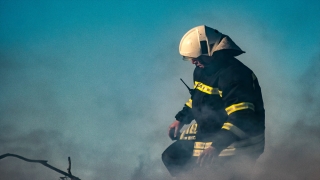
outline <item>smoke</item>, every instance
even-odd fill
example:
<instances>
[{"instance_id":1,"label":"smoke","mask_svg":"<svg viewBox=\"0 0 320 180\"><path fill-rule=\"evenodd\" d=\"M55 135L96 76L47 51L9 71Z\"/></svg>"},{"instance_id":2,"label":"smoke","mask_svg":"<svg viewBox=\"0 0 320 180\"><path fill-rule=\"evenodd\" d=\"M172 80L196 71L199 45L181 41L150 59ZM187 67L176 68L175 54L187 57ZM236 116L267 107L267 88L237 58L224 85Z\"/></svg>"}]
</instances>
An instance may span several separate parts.
<instances>
[{"instance_id":1,"label":"smoke","mask_svg":"<svg viewBox=\"0 0 320 180\"><path fill-rule=\"evenodd\" d=\"M169 175L162 163L160 158L161 152L171 143L166 135L166 129L171 121L175 111L172 107L180 107L188 93L178 78L170 80L169 76L176 76L177 72L167 73L166 77L158 79L145 79L146 81L153 80L158 82L154 89L160 88L145 98L150 98L147 105L140 105L137 112L129 108L133 105L120 98L113 99L116 103L111 106L105 103L113 94L96 94L93 99L91 108L102 108L110 107L114 112L108 115L111 119L121 121L115 130L103 128L97 130L104 135L113 134L106 140L94 135L92 142L68 136L72 131L70 124L66 123L67 129L59 124L59 131L43 125L39 126L36 124L53 124L70 120L70 114L80 112L71 110L59 103L54 85L56 81L48 79L39 87L24 88L21 95L14 99L7 97L2 99L0 121L2 125L0 131L1 154L8 153L15 153L31 159L49 160L49 164L66 171L67 167L67 157L72 156L72 173L83 179L129 179L133 180L170 179ZM259 158L255 171L255 179L316 179L320 176L318 172L320 159L318 153L320 136L318 119L320 106L319 102L319 88L317 84L320 75L316 67L319 67L319 58L317 58L303 76L296 84L299 89L299 93L285 98L295 98L295 108L302 109L298 116L292 116L291 123L279 122L281 119L274 120L267 117L267 141L266 152ZM11 158L7 158L0 161L0 179L56 179L61 175L53 172L39 164L32 164ZM16 78L22 78L34 69L26 63L19 63L14 60L5 60L9 58L2 58L1 69L3 87L15 86L26 87L23 82L17 81L18 85L12 85L12 76ZM31 131L24 128L24 121L34 122L35 127ZM278 123L285 124L284 132L273 132ZM107 116L99 117L92 116L93 122L106 126L101 120ZM191 68L184 73L186 78L192 72ZM166 100L173 100L174 104L167 106ZM159 69L160 72L171 67L165 66ZM95 135L92 131L86 132L79 128L84 133ZM168 93L172 89L177 89L176 93ZM54 71L47 65L42 66L48 69ZM277 113L273 115L267 114L271 117L277 117ZM105 129L109 133L103 133L101 129ZM25 83L40 82L33 80ZM266 106L267 112L272 106ZM117 133L118 129L126 133ZM154 109L151 114L147 109ZM290 111L285 111L284 114L290 114ZM272 95L265 93L267 98ZM111 126L115 127L113 123L109 122ZM21 126L17 126L18 121Z\"/></svg>"},{"instance_id":2,"label":"smoke","mask_svg":"<svg viewBox=\"0 0 320 180\"><path fill-rule=\"evenodd\" d=\"M267 140L267 146L265 154L262 156L257 165L257 179L318 179L320 176L319 171L320 157L318 151L320 147L320 134L318 130L320 128L319 117L320 102L319 85L317 82L320 78L320 74L317 68L320 64L320 60L319 56L313 60L309 67L303 75L303 76L296 81L296 86L299 87L299 94L294 97L296 104L293 104L302 111L296 116L292 116L293 124L287 124L289 127L285 129L285 132L279 134L271 137ZM270 144L274 139L281 139L275 144ZM270 129L278 124L280 120L272 122L275 124L269 128ZM291 114L290 110L283 113Z\"/></svg>"},{"instance_id":3,"label":"smoke","mask_svg":"<svg viewBox=\"0 0 320 180\"><path fill-rule=\"evenodd\" d=\"M318 179L320 176L318 169L320 168L320 157L318 151L320 147L320 132L319 134L320 123L319 119L320 115L320 87L318 81L320 78L320 72L317 70L320 65L320 55L309 62L311 62L303 74L292 82L297 89L290 91L290 86L282 88L287 91L285 96L273 95L280 101L285 101L280 104L286 104L288 107L281 108L280 105L274 106L268 105L275 103L272 99L267 103L266 110L267 110L266 145L265 151L260 157L257 162L253 172L253 179L269 180L270 179ZM131 179L149 179L148 174L155 170L146 168L146 161L141 159L140 165ZM268 99L273 93L267 92L265 96ZM295 104L288 104L288 97ZM278 117L291 117L288 119L276 118ZM168 179L166 175L159 179ZM280 108L280 111L274 110L276 108ZM159 178L159 174L153 177ZM242 165L247 164L244 160ZM269 114L275 112L280 114ZM292 107L296 112L292 112Z\"/></svg>"},{"instance_id":4,"label":"smoke","mask_svg":"<svg viewBox=\"0 0 320 180\"><path fill-rule=\"evenodd\" d=\"M1 2L0 27L1 32L0 51L0 154L15 153L30 159L48 160L50 164L66 172L68 165L67 156L72 157L72 174L82 179L96 180L101 179L162 180L171 178L161 161L161 154L171 142L167 136L167 128L173 120L175 114L187 100L189 95L187 90L178 78L183 78L191 87L193 66L180 60L177 49L180 38L186 30L196 25L205 24L215 27L219 24L219 29L232 37L247 53L239 57L246 64L255 71L260 81L267 109L266 152L259 158L255 172L256 179L318 179L319 157L317 153L319 138L318 127L319 107L319 71L319 57L315 59L302 77L291 84L286 74L289 68L281 69L287 62L279 61L280 47L282 34L274 31L268 26L269 22L257 22L243 6L241 11L235 11L226 17L224 9L217 6L209 6L203 11L201 6L195 7L196 11L186 13L185 9L194 9L194 4L188 3L184 6L178 3L164 3L154 8L152 4L137 5L133 3L78 3L22 3L17 5L9 2ZM25 162L19 159L8 157L0 161L0 179L58 179L61 175L39 164ZM168 9L172 4L173 8L164 13L163 9ZM247 16L240 16L244 11ZM289 51L283 54L294 54ZM142 7L149 10L143 12ZM305 27L310 27L306 21ZM134 16L138 11L139 17Z\"/></svg>"},{"instance_id":5,"label":"smoke","mask_svg":"<svg viewBox=\"0 0 320 180\"><path fill-rule=\"evenodd\" d=\"M82 179L154 179L154 174L158 175L159 179L170 178L160 160L160 155L169 141L166 135L167 126L173 119L175 109L165 104L169 104L168 99L175 99L174 95L182 92L178 97L189 94L179 81L171 78L173 74L179 74L176 70L169 73L167 68L176 68L179 61L161 66L162 62L151 63L157 68L142 68L140 64L129 62L128 66L119 67L110 61L104 62L96 51L90 60L83 58L87 52L82 52L82 48L75 50L65 50L65 44L77 44L57 38L46 42L46 48L42 50L44 43L36 43L29 47L13 45L0 50L1 97L0 102L0 154L10 153L17 154L30 159L47 160L49 164L62 170L66 171L68 166L67 157L70 156L72 161L72 174ZM11 157L0 160L0 179L58 179L61 175L37 163L30 163ZM150 57L141 59L130 54L130 58L148 65ZM173 107L185 103L182 98L176 102L169 102ZM166 59L171 61L169 55L159 55L159 59ZM172 89L181 89L173 94ZM61 44L62 48L57 48Z\"/></svg>"},{"instance_id":6,"label":"smoke","mask_svg":"<svg viewBox=\"0 0 320 180\"><path fill-rule=\"evenodd\" d=\"M0 150L2 153L6 152L20 155L27 158L35 160L49 160L49 164L57 167L57 162L61 161L64 166L58 168L66 171L68 154L76 154L76 152L73 152L74 145L67 141L63 141L63 137L58 132L52 131L39 130L35 130L29 133L21 135L16 135L17 129L11 126L1 127L0 140L1 146ZM22 161L22 160L10 157L6 157L0 161L0 169L1 179L37 179L40 177L44 179L49 179L53 177L59 177L59 174L37 163L31 163Z\"/></svg>"}]
</instances>

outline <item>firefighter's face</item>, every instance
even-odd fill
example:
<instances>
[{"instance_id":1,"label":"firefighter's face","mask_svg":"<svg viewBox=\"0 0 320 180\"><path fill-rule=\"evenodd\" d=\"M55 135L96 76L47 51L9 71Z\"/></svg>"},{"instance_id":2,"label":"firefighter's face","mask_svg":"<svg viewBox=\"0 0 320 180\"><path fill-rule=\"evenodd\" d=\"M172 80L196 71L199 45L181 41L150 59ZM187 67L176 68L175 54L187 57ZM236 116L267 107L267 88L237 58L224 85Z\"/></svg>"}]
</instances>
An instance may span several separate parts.
<instances>
[{"instance_id":1,"label":"firefighter's face","mask_svg":"<svg viewBox=\"0 0 320 180\"><path fill-rule=\"evenodd\" d=\"M202 61L198 58L193 58L191 61L193 65L194 63L197 67L204 68L204 65L199 61Z\"/></svg>"},{"instance_id":2,"label":"firefighter's face","mask_svg":"<svg viewBox=\"0 0 320 180\"><path fill-rule=\"evenodd\" d=\"M214 57L202 55L196 58L193 58L192 60L192 64L194 64L199 67L202 68L204 68L208 66L212 63L212 58Z\"/></svg>"}]
</instances>

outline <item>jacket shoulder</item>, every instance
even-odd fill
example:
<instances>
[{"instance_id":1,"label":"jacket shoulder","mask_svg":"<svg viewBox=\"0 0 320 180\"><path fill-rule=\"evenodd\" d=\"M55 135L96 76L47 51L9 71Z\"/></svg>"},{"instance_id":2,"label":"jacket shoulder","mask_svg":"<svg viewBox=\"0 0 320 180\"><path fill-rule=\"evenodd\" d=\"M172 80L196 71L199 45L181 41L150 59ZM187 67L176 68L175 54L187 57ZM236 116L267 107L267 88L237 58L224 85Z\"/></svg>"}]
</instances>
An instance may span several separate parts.
<instances>
[{"instance_id":1,"label":"jacket shoulder","mask_svg":"<svg viewBox=\"0 0 320 180\"><path fill-rule=\"evenodd\" d=\"M202 73L202 69L198 67L197 66L194 70L193 75L194 81L196 80L200 80L198 79L200 78Z\"/></svg>"},{"instance_id":2,"label":"jacket shoulder","mask_svg":"<svg viewBox=\"0 0 320 180\"><path fill-rule=\"evenodd\" d=\"M223 69L219 75L219 79L221 83L221 81L224 83L229 83L237 81L241 81L252 77L252 70L238 60L234 58L235 59L231 59L228 66L224 69Z\"/></svg>"}]
</instances>

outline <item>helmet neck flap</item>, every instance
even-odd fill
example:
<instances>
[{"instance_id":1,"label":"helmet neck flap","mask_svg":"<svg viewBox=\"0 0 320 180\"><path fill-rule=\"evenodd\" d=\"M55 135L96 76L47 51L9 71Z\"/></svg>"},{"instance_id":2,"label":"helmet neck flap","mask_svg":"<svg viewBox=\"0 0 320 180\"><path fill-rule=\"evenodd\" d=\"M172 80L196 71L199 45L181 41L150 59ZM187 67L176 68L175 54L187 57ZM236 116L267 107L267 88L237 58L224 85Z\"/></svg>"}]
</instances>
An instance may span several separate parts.
<instances>
[{"instance_id":1,"label":"helmet neck flap","mask_svg":"<svg viewBox=\"0 0 320 180\"><path fill-rule=\"evenodd\" d=\"M206 26L205 25L201 25L193 28L188 31L182 38L180 42L179 49L180 54L182 55L184 60L191 60L192 58L196 58L202 55L208 56L212 56L215 52L223 50L227 50L229 51L225 51L230 53L234 56L240 55L240 54L244 53L231 39L231 38L225 35L224 35L217 30Z\"/></svg>"}]
</instances>

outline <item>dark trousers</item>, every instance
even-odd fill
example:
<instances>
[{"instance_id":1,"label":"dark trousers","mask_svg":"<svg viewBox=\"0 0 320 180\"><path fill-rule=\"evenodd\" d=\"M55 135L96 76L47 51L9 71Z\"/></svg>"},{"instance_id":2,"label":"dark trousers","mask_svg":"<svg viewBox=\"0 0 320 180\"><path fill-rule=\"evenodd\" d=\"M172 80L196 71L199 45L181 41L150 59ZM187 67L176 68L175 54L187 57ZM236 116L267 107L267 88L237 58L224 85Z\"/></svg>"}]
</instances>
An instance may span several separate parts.
<instances>
[{"instance_id":1,"label":"dark trousers","mask_svg":"<svg viewBox=\"0 0 320 180\"><path fill-rule=\"evenodd\" d=\"M221 176L216 173L222 171L221 160L226 158L219 158L213 166L200 167L195 163L198 157L194 157L193 155L194 141L186 140L178 140L170 145L162 154L162 160L172 177L179 177L179 179L188 180L193 180L195 179L200 180L204 180L211 179L212 175L212 168L216 172L214 177ZM222 174L224 173L219 173Z\"/></svg>"},{"instance_id":2,"label":"dark trousers","mask_svg":"<svg viewBox=\"0 0 320 180\"><path fill-rule=\"evenodd\" d=\"M219 157L216 158L213 165L203 167L199 168L196 162L197 157L193 157L193 153L194 141L184 140L178 140L170 145L162 154L162 160L169 172L173 177L188 177L180 179L190 179L205 180L209 179L224 180L229 180L233 179L238 180L245 180L250 179L251 173L256 160L261 153L246 155L237 156Z\"/></svg>"},{"instance_id":3,"label":"dark trousers","mask_svg":"<svg viewBox=\"0 0 320 180\"><path fill-rule=\"evenodd\" d=\"M192 159L194 143L194 141L184 140L178 140L170 145L162 154L162 160L169 172L173 177L177 177L181 173L183 173L191 169Z\"/></svg>"}]
</instances>

